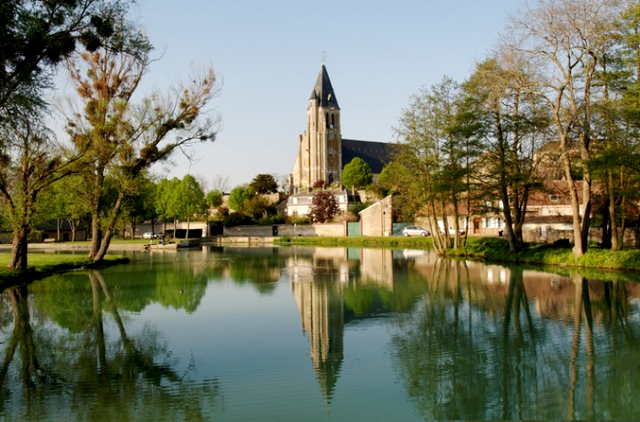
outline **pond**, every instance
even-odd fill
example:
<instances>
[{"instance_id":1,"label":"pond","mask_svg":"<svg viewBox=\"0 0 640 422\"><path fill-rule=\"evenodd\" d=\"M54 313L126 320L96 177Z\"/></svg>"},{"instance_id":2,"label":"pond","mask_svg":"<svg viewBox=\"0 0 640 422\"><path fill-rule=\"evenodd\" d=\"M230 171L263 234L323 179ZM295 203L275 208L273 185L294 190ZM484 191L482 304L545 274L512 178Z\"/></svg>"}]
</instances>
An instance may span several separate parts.
<instances>
[{"instance_id":1,"label":"pond","mask_svg":"<svg viewBox=\"0 0 640 422\"><path fill-rule=\"evenodd\" d=\"M636 419L640 414L640 308L640 286L630 274L544 272L537 269L445 260L427 252L409 250L288 247L205 247L195 250L164 252L129 252L132 263L105 269L65 273L3 292L0 299L0 421L416 421L442 419Z\"/></svg>"}]
</instances>

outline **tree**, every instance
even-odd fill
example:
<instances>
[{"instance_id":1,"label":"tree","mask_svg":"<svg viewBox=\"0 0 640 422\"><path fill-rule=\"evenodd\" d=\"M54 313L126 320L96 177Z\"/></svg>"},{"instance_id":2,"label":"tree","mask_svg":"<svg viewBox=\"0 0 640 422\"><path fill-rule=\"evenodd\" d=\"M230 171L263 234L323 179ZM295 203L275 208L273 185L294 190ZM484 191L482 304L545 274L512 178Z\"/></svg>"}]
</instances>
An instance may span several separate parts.
<instances>
[{"instance_id":1,"label":"tree","mask_svg":"<svg viewBox=\"0 0 640 422\"><path fill-rule=\"evenodd\" d=\"M249 186L238 186L230 192L229 199L229 207L233 210L237 212L243 212L244 208L245 201L254 195L253 189Z\"/></svg>"},{"instance_id":2,"label":"tree","mask_svg":"<svg viewBox=\"0 0 640 422\"><path fill-rule=\"evenodd\" d=\"M136 226L148 220L151 220L151 231L155 233L154 223L154 219L158 216L155 205L155 200L156 186L151 179L145 176L138 179L139 184L131 196L128 196L123 206L123 216L127 221L127 226L131 228L131 233L136 233Z\"/></svg>"},{"instance_id":3,"label":"tree","mask_svg":"<svg viewBox=\"0 0 640 422\"><path fill-rule=\"evenodd\" d=\"M329 221L340 212L339 208L331 191L318 191L313 197L311 206L308 214L310 223L324 223Z\"/></svg>"},{"instance_id":4,"label":"tree","mask_svg":"<svg viewBox=\"0 0 640 422\"><path fill-rule=\"evenodd\" d=\"M52 76L57 66L75 51L78 39L89 51L97 48L102 40L109 38L113 33L111 16L125 10L119 1L86 0L70 1L37 1L13 0L0 5L0 128L3 138L0 142L1 203L7 207L7 214L13 229L13 245L9 268L27 269L27 243L33 219L37 212L38 196L56 180L68 174L69 165L64 159L61 146L53 144L53 138L43 125L41 116L46 106L43 96L45 89L51 87Z\"/></svg>"},{"instance_id":5,"label":"tree","mask_svg":"<svg viewBox=\"0 0 640 422\"><path fill-rule=\"evenodd\" d=\"M201 216L205 213L206 207L205 196L200 186L194 177L188 174L183 178L178 186L177 199L178 201L179 217L187 220L187 226L186 237L188 238L190 222L192 218Z\"/></svg>"},{"instance_id":6,"label":"tree","mask_svg":"<svg viewBox=\"0 0 640 422\"><path fill-rule=\"evenodd\" d=\"M219 174L217 174L212 178L210 186L211 186L212 190L216 190L222 193L227 192L228 192L229 188L230 188L229 183L229 178L230 177Z\"/></svg>"},{"instance_id":7,"label":"tree","mask_svg":"<svg viewBox=\"0 0 640 422\"><path fill-rule=\"evenodd\" d=\"M83 171L92 213L90 258L95 261L101 260L107 251L122 209L125 198L136 193L137 181L153 163L166 159L178 148L186 148L196 142L215 140L214 122L203 117L205 108L215 95L215 76L211 67L192 73L189 85L177 85L166 96L156 91L136 105L132 100L151 61L150 57L151 45L139 30L123 21L119 21L115 32L121 35L94 52L86 51L81 54L82 61L72 63L70 70L72 79L76 86L78 98L84 105L83 112L68 116L68 130L75 145L86 149L86 164ZM116 179L117 195L110 204L105 201L104 183L107 175Z\"/></svg>"},{"instance_id":8,"label":"tree","mask_svg":"<svg viewBox=\"0 0 640 422\"><path fill-rule=\"evenodd\" d=\"M362 188L372 183L372 173L370 168L366 162L359 157L355 157L350 163L346 164L343 170L342 177L343 183L344 185L353 189Z\"/></svg>"},{"instance_id":9,"label":"tree","mask_svg":"<svg viewBox=\"0 0 640 422\"><path fill-rule=\"evenodd\" d=\"M278 185L273 175L269 174L259 174L254 178L250 184L250 186L256 194L265 194L276 193L278 190Z\"/></svg>"},{"instance_id":10,"label":"tree","mask_svg":"<svg viewBox=\"0 0 640 422\"><path fill-rule=\"evenodd\" d=\"M244 200L243 206L243 212L251 217L255 220L266 219L269 214L275 214L275 207L273 207L267 199L260 195L254 195Z\"/></svg>"},{"instance_id":11,"label":"tree","mask_svg":"<svg viewBox=\"0 0 640 422\"><path fill-rule=\"evenodd\" d=\"M206 204L210 207L214 207L216 208L221 206L223 202L222 194L220 191L216 190L212 190L207 194L205 198Z\"/></svg>"},{"instance_id":12,"label":"tree","mask_svg":"<svg viewBox=\"0 0 640 422\"><path fill-rule=\"evenodd\" d=\"M385 190L387 194L398 194L403 191L404 181L406 181L408 176L406 167L396 161L391 161L384 167L378 177L377 184Z\"/></svg>"},{"instance_id":13,"label":"tree","mask_svg":"<svg viewBox=\"0 0 640 422\"><path fill-rule=\"evenodd\" d=\"M180 180L175 177L171 179L163 179L156 185L155 204L155 208L159 217L165 224L164 233L166 230L166 222L171 221L174 223L174 238L177 220L180 214L179 203L179 199L178 195L179 191Z\"/></svg>"},{"instance_id":14,"label":"tree","mask_svg":"<svg viewBox=\"0 0 640 422\"><path fill-rule=\"evenodd\" d=\"M124 10L121 1L85 0L70 1L66 0L34 1L22 0L4 1L0 9L0 33L2 37L0 44L0 119L4 120L9 118L9 113L17 108L36 108L44 105L41 95L43 89L49 86L53 69L76 50L78 40L89 50L97 49L103 40L113 35L112 16Z\"/></svg>"},{"instance_id":15,"label":"tree","mask_svg":"<svg viewBox=\"0 0 640 422\"><path fill-rule=\"evenodd\" d=\"M503 50L476 66L476 70L463 86L464 94L464 110L468 124L472 125L482 144L483 153L477 160L478 169L476 179L482 186L482 197L485 203L497 198L502 206L487 209L502 214L511 251L517 251L523 247L523 228L529 196L533 189L540 186L540 178L536 170L537 163L536 156L543 144L548 141L547 135L550 118L542 108L535 89L536 85L526 64L521 61L522 57Z\"/></svg>"},{"instance_id":16,"label":"tree","mask_svg":"<svg viewBox=\"0 0 640 422\"><path fill-rule=\"evenodd\" d=\"M25 270L27 266L27 243L40 205L39 198L42 192L68 173L73 160L64 160L59 148L56 151L50 139L51 134L44 127L40 117L24 110L20 113L15 114L0 127L0 144L3 148L0 152L0 204L4 209L12 230L12 250L8 268Z\"/></svg>"},{"instance_id":17,"label":"tree","mask_svg":"<svg viewBox=\"0 0 640 422\"><path fill-rule=\"evenodd\" d=\"M410 104L402 113L396 132L400 145L396 150L394 160L402 164L407 170L405 202L410 209L425 216L428 220L435 247L439 253L443 253L447 248L460 246L461 242L459 222L462 214L460 210L463 199L468 198L469 188L470 157L475 154L468 141L467 133L457 121L460 96L459 85L446 76L441 82L411 97ZM440 236L440 223L445 230L450 226L448 220L450 214L453 214L454 240L452 246L450 236ZM467 218L471 208L467 207Z\"/></svg>"},{"instance_id":18,"label":"tree","mask_svg":"<svg viewBox=\"0 0 640 422\"><path fill-rule=\"evenodd\" d=\"M579 257L586 253L593 203L591 158L598 140L594 136L594 100L598 87L597 75L605 54L616 36L615 27L620 16L619 2L608 0L540 0L512 20L510 31L514 39L510 44L514 51L525 56L523 60L533 63L546 79L539 85L539 91L551 112L560 147L561 163L571 200L574 240L574 256ZM582 196L578 196L578 179L582 187Z\"/></svg>"}]
</instances>

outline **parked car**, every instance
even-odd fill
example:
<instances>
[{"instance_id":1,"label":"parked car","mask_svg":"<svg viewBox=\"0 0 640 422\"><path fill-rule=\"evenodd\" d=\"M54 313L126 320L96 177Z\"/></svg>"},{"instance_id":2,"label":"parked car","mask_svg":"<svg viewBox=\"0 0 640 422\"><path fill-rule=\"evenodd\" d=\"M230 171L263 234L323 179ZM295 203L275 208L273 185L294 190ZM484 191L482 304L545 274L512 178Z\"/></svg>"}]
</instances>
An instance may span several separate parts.
<instances>
[{"instance_id":1,"label":"parked car","mask_svg":"<svg viewBox=\"0 0 640 422\"><path fill-rule=\"evenodd\" d=\"M158 239L162 237L163 236L159 233L155 232L145 232L143 235L143 239Z\"/></svg>"},{"instance_id":2,"label":"parked car","mask_svg":"<svg viewBox=\"0 0 640 422\"><path fill-rule=\"evenodd\" d=\"M402 234L407 237L412 236L430 236L430 231L421 227L417 226L408 226L403 229Z\"/></svg>"}]
</instances>

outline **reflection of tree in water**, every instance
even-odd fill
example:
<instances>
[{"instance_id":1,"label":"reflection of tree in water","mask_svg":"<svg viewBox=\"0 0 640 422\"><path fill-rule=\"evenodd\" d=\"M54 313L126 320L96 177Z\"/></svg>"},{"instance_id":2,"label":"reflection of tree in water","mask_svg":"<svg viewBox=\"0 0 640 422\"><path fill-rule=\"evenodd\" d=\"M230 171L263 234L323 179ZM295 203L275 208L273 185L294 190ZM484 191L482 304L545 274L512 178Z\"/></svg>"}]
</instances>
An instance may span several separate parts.
<instances>
[{"instance_id":1,"label":"reflection of tree in water","mask_svg":"<svg viewBox=\"0 0 640 422\"><path fill-rule=\"evenodd\" d=\"M582 277L576 276L573 280L572 324L568 326L533 314L523 280L523 269L513 268L509 269L508 288L502 302L487 300L482 284L470 279L464 264L443 261L435 267L421 308L402 324L402 333L394 339L399 368L408 392L425 418L430 419L558 419L557 408L567 409L567 418L626 418L639 412L640 406L634 398L640 390L637 362L640 357L638 340L639 326L629 323L634 316L622 311L628 307L624 286L608 283L592 286ZM598 289L606 296L604 311L595 318L591 295ZM620 345L623 350L633 350L632 355L625 358L634 364L626 367L616 351Z\"/></svg>"},{"instance_id":2,"label":"reflection of tree in water","mask_svg":"<svg viewBox=\"0 0 640 422\"><path fill-rule=\"evenodd\" d=\"M62 326L55 326L43 313L39 313L37 328L33 329L30 322L35 318L29 308L33 306L25 286L7 291L3 294L10 300L14 319L13 330L8 341L9 346L5 351L0 372L0 386L3 397L21 398L20 405L0 412L11 420L18 420L25 416L29 420L55 420L70 414L81 420L103 421L172 420L205 420L218 400L219 386L216 379L197 381L190 379L191 372L178 373L172 367L177 364L165 346L161 344L155 331L147 326L137 337L129 335L112 291L99 272L90 272L89 277L91 288L91 300L85 303L91 305L91 310L77 326L85 326L82 332L74 334ZM109 339L110 324L116 325L117 338ZM58 305L63 309L67 303L62 297Z\"/></svg>"},{"instance_id":3,"label":"reflection of tree in water","mask_svg":"<svg viewBox=\"0 0 640 422\"><path fill-rule=\"evenodd\" d=\"M229 268L230 278L238 284L251 283L259 292L264 294L271 293L275 290L276 284L280 279L281 275L281 270L284 266L283 257L282 259L276 251L269 254L253 255L234 255L230 261Z\"/></svg>"}]
</instances>

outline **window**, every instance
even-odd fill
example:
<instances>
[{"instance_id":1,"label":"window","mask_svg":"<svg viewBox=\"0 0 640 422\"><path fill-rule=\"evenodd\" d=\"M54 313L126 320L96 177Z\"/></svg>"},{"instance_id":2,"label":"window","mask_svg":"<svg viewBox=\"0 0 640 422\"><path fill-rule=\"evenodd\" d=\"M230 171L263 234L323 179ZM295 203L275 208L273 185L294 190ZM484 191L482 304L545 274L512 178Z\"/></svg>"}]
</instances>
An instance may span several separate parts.
<instances>
[{"instance_id":1,"label":"window","mask_svg":"<svg viewBox=\"0 0 640 422\"><path fill-rule=\"evenodd\" d=\"M504 222L502 219L498 218L483 218L482 220L482 224L483 228L504 228L505 226Z\"/></svg>"},{"instance_id":2,"label":"window","mask_svg":"<svg viewBox=\"0 0 640 422\"><path fill-rule=\"evenodd\" d=\"M298 204L298 199L299 198L295 197L293 199L293 204Z\"/></svg>"},{"instance_id":3,"label":"window","mask_svg":"<svg viewBox=\"0 0 640 422\"><path fill-rule=\"evenodd\" d=\"M559 196L558 196L554 194L553 194L549 196L551 197L550 198L551 202L558 202L560 200Z\"/></svg>"}]
</instances>

